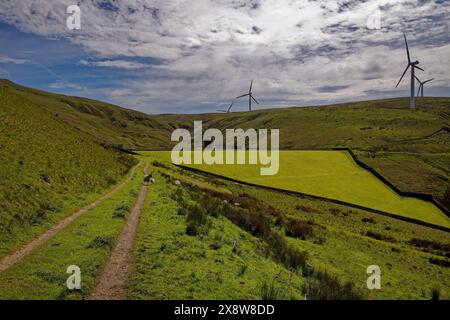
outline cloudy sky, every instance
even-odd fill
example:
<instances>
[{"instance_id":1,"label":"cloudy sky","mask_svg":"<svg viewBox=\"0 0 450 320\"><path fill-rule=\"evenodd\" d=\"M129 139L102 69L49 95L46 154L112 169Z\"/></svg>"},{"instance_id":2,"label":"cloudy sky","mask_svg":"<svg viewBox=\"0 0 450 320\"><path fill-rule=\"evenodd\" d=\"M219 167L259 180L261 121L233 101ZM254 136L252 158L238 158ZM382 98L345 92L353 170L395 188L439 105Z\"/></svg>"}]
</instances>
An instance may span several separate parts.
<instances>
[{"instance_id":1,"label":"cloudy sky","mask_svg":"<svg viewBox=\"0 0 450 320\"><path fill-rule=\"evenodd\" d=\"M408 95L408 78L404 80L398 89L394 88L407 63L402 32L406 32L413 58L418 59L425 70L418 75L423 79L436 78L426 88L426 95L450 96L450 0L444 0L221 0L57 0L0 0L0 78L6 78L24 85L66 94L85 96L107 101L149 113L208 112L224 108L232 99L248 90L250 80L254 79L254 94L261 104L260 108L297 105L302 106ZM78 4L81 10L81 30L69 30L66 25L68 5ZM242 100L236 104L236 110L245 110L247 101Z\"/></svg>"}]
</instances>

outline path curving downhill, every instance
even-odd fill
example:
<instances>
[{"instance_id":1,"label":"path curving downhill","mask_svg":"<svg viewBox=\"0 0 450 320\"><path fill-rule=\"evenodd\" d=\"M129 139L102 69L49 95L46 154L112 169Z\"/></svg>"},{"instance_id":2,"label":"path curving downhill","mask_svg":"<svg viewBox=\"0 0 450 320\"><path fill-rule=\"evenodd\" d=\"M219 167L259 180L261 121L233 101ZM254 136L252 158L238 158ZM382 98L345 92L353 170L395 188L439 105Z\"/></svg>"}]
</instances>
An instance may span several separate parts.
<instances>
[{"instance_id":1,"label":"path curving downhill","mask_svg":"<svg viewBox=\"0 0 450 320\"><path fill-rule=\"evenodd\" d=\"M140 164L134 166L126 179L116 186L110 191L88 205L85 206L57 223L42 234L18 250L11 254L6 256L0 260L0 272L5 271L28 255L35 249L43 244L58 233L60 231L66 227L76 219L91 209L102 203L102 202L110 197L118 191L130 181L134 177L136 169Z\"/></svg>"},{"instance_id":2,"label":"path curving downhill","mask_svg":"<svg viewBox=\"0 0 450 320\"><path fill-rule=\"evenodd\" d=\"M125 285L131 270L132 260L132 250L134 241L136 237L140 214L149 188L144 184L141 188L138 199L133 208L127 220L127 222L113 250L109 259L102 272L89 300L121 300L126 298L127 294ZM148 164L146 163L144 170L145 175L147 174Z\"/></svg>"}]
</instances>

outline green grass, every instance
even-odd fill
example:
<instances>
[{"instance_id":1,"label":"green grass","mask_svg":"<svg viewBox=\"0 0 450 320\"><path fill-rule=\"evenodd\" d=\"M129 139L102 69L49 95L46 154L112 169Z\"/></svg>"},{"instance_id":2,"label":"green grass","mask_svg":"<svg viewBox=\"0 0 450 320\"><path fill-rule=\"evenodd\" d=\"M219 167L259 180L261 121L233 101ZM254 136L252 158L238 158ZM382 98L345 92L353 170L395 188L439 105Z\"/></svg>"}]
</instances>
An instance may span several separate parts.
<instances>
[{"instance_id":1,"label":"green grass","mask_svg":"<svg viewBox=\"0 0 450 320\"><path fill-rule=\"evenodd\" d=\"M364 291L368 299L430 299L432 289L436 287L440 288L443 299L450 299L450 269L431 263L429 259L448 259L450 245L448 233L387 217L375 215L371 213L325 202L292 196L255 187L246 186L170 167L169 163L161 153L146 154L167 164L174 179L180 179L183 183L194 183L203 188L208 187L212 190L224 192L247 199L254 199L271 206L290 217L299 219L312 220L314 237L303 239L286 237L291 244L308 252L309 261L316 270L324 270L339 277L342 281L353 281L356 287ZM183 219L176 216L176 206L170 198L170 191L163 185L161 191L168 194L153 200L152 215L145 218L153 221L151 225L143 224L140 231L146 238L139 239L139 247L142 251L136 250L139 275L134 279L143 281L141 286L133 282L133 286L141 288L133 297L141 297L151 296L153 282L166 281L163 273L159 273L156 281L146 276L147 271L154 275L156 271L149 271L149 266L156 257L170 261L183 254L175 246L171 246L170 256L157 249L164 243L170 244L184 234L167 236L170 230L184 231ZM369 265L379 265L382 271L382 289L370 291L366 287L367 274L366 270ZM418 239L446 246L447 250L431 250L411 244L412 239ZM168 274L184 271L176 269L178 262L164 264L164 271ZM185 289L186 283L171 275L169 280ZM377 240L367 234L381 234L386 240ZM303 288L308 279L303 277L299 291ZM162 229L167 230L162 234L157 230ZM140 264L143 259L146 263ZM189 243L185 245L190 248Z\"/></svg>"},{"instance_id":2,"label":"green grass","mask_svg":"<svg viewBox=\"0 0 450 320\"><path fill-rule=\"evenodd\" d=\"M260 176L260 165L205 165L190 165L191 167L241 181L287 190L295 191L318 196L339 200L412 218L442 226L450 227L450 219L438 208L433 203L413 198L399 196L390 188L368 171L358 166L347 152L343 151L280 151L280 166L278 174L271 176ZM157 154L166 159L170 158L170 152L158 152Z\"/></svg>"},{"instance_id":3,"label":"green grass","mask_svg":"<svg viewBox=\"0 0 450 320\"><path fill-rule=\"evenodd\" d=\"M427 152L450 152L450 146L444 135L424 140L411 140L428 135L445 126L450 126L449 110L450 98L425 98L417 100L417 111L411 112L408 107L409 99L387 99L343 104L331 106L292 108L282 108L223 114L181 115L159 115L154 117L161 121L176 123L180 127L192 129L194 120L204 120L204 131L208 128L217 128L222 130L228 128L255 128L280 129L280 149L349 147L348 148L378 151Z\"/></svg>"},{"instance_id":4,"label":"green grass","mask_svg":"<svg viewBox=\"0 0 450 320\"><path fill-rule=\"evenodd\" d=\"M301 298L300 287L304 279L297 273L293 273L267 257L264 244L258 239L236 226L224 217L210 217L209 233L196 236L186 234L186 217L178 214L178 204L173 200L172 196L176 189L174 185L166 183L164 179L158 175L156 184L150 188L148 198L143 209L134 250L134 262L133 273L128 285L131 299L261 299L263 284L274 285L278 299Z\"/></svg>"},{"instance_id":5,"label":"green grass","mask_svg":"<svg viewBox=\"0 0 450 320\"><path fill-rule=\"evenodd\" d=\"M293 244L308 252L312 263L315 267L327 270L343 280L352 280L360 288L366 291L369 299L430 299L432 287L438 287L442 289L444 299L450 299L450 269L432 264L429 259L433 257L439 257L445 260L445 251L438 255L420 250L409 243L414 238L424 239L450 245L448 233L381 216L376 216L362 210L349 209L344 206L333 205L262 190L255 188L250 188L238 186L233 192L244 192L259 199L292 216L307 219L312 219L317 224L323 226L324 230L320 231L325 241L319 244L311 241L304 241L297 239L290 239ZM370 265L377 265L381 267L382 273L382 289L370 291L366 289L365 284L367 279L366 268ZM367 236L368 231L394 238L395 242L377 240Z\"/></svg>"},{"instance_id":6,"label":"green grass","mask_svg":"<svg viewBox=\"0 0 450 320\"><path fill-rule=\"evenodd\" d=\"M15 265L4 272L0 273L0 299L84 299L88 297L103 266L109 257L111 249L122 230L126 221L127 211L124 218L113 217L117 211L125 206L132 208L137 198L143 179L142 164L137 170L134 179L112 196L96 207L85 213L51 239ZM81 270L81 290L69 291L66 286L66 281L69 276L66 272L69 265L78 265Z\"/></svg>"},{"instance_id":7,"label":"green grass","mask_svg":"<svg viewBox=\"0 0 450 320\"><path fill-rule=\"evenodd\" d=\"M63 123L46 111L29 101L11 92L4 87L0 87L0 99L2 103L0 111L0 256L4 255L32 238L75 209L92 200L100 194L104 193L124 177L135 162L132 158L101 146L89 136Z\"/></svg>"},{"instance_id":8,"label":"green grass","mask_svg":"<svg viewBox=\"0 0 450 320\"><path fill-rule=\"evenodd\" d=\"M31 102L43 110L45 110L60 121L82 132L86 133L96 141L117 144L132 147L146 147L150 146L159 148L167 146L170 139L170 134L173 127L169 124L163 121L159 121L153 117L137 111L123 108L107 103L86 98L61 95L24 87L8 81L0 80L0 86L9 92L22 98L27 101Z\"/></svg>"},{"instance_id":9,"label":"green grass","mask_svg":"<svg viewBox=\"0 0 450 320\"><path fill-rule=\"evenodd\" d=\"M444 193L450 186L449 182L450 166L450 153L429 153L381 152L374 153L361 151L356 153L360 160L374 168L395 184L397 188L404 191L419 192L432 194L439 199L444 199Z\"/></svg>"}]
</instances>

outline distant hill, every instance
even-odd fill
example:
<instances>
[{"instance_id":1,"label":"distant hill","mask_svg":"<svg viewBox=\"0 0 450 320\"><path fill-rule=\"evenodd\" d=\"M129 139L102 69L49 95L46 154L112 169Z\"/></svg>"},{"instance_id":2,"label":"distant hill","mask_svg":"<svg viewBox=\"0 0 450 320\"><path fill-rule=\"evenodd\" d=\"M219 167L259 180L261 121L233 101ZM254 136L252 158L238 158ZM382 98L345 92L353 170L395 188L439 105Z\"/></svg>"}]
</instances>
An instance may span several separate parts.
<instances>
[{"instance_id":1,"label":"distant hill","mask_svg":"<svg viewBox=\"0 0 450 320\"><path fill-rule=\"evenodd\" d=\"M315 107L299 107L259 110L251 112L241 112L225 114L177 115L163 115L153 117L158 121L181 127L191 128L194 120L203 120L206 127L212 127L221 129L230 128L280 128L280 144L283 149L345 147L377 151L381 150L400 151L450 152L450 146L444 134L431 136L425 144L422 138L450 125L450 98L419 98L416 112L409 112L409 99L390 99Z\"/></svg>"},{"instance_id":2,"label":"distant hill","mask_svg":"<svg viewBox=\"0 0 450 320\"><path fill-rule=\"evenodd\" d=\"M3 81L0 87L0 241L6 241L15 237L25 237L34 229L44 228L57 220L81 204L86 197L104 192L124 177L136 160L111 148L106 148L93 139L93 136L76 129L76 126L70 125L55 112L47 112L51 108L57 109L56 105L45 107L43 105L57 100L57 96L48 94L43 97L33 90L21 88L11 83ZM83 121L81 117L73 116L79 122Z\"/></svg>"},{"instance_id":3,"label":"distant hill","mask_svg":"<svg viewBox=\"0 0 450 320\"><path fill-rule=\"evenodd\" d=\"M232 128L280 128L280 147L286 149L346 147L353 149L360 159L377 169L402 190L431 193L442 199L450 183L450 146L448 130L442 128L450 128L450 98L417 98L417 111L410 112L408 98L378 100L317 107L299 107L258 110L251 112L234 112L227 114L216 113L195 115L149 115L98 101L49 93L23 87L8 81L1 81L0 85L9 92L21 97L46 110L59 121L88 134L97 141L118 144L131 148L169 149L174 144L170 140L170 135L175 128L192 128L194 120L203 120L205 129L212 127L221 129Z\"/></svg>"},{"instance_id":4,"label":"distant hill","mask_svg":"<svg viewBox=\"0 0 450 320\"><path fill-rule=\"evenodd\" d=\"M450 152L450 146L446 141L448 136L437 134L428 138L427 144L421 139L445 127L450 127L450 98L417 98L417 109L413 114L409 110L409 102L408 98L378 100L317 107L298 107L258 110L251 112L234 112L227 114L216 113L202 114L150 115L91 99L61 95L24 87L5 80L0 80L0 85L9 91L22 97L45 109L68 124L94 136L98 141L119 144L132 148L170 148L173 144L170 140L171 132L177 128L192 128L194 120L203 120L205 128L213 127L221 129L232 128L280 128L280 144L283 149L346 147L369 150Z\"/></svg>"}]
</instances>

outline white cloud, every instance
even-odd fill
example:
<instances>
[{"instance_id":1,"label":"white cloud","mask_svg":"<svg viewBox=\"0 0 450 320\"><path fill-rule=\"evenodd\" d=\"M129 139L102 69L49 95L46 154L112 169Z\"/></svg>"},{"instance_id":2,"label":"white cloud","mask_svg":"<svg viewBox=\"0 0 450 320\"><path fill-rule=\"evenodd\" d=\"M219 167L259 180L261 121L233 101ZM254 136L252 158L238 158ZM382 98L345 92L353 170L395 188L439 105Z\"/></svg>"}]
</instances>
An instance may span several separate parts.
<instances>
[{"instance_id":1,"label":"white cloud","mask_svg":"<svg viewBox=\"0 0 450 320\"><path fill-rule=\"evenodd\" d=\"M80 62L85 65L120 68L134 73L120 84L124 86L108 93L116 102L143 109L155 105L179 105L214 100L222 102L239 94L246 88L251 78L255 79L255 93L263 102L269 100L306 102L310 101L366 98L369 91L392 90L406 63L401 31L407 31L413 55L420 60L428 75L438 76L441 84L450 85L450 72L444 72L440 64L450 57L448 16L450 12L450 2L437 3L433 1L405 0L369 0L365 1L347 0L330 1L286 0L160 0L82 1L81 31L68 31L65 26L65 9L73 0L50 1L14 0L1 0L0 5L0 19L13 24L25 31L49 37L67 37L83 48L96 59ZM367 20L377 8L382 12L381 30L367 30ZM161 62L149 68L138 60L151 58ZM99 3L110 3L102 8Z\"/></svg>"},{"instance_id":2,"label":"white cloud","mask_svg":"<svg viewBox=\"0 0 450 320\"><path fill-rule=\"evenodd\" d=\"M57 89L72 89L81 91L86 89L85 87L72 83L64 81L58 81L53 83L52 82L49 86L50 88Z\"/></svg>"},{"instance_id":3,"label":"white cloud","mask_svg":"<svg viewBox=\"0 0 450 320\"><path fill-rule=\"evenodd\" d=\"M149 65L141 63L131 61L119 60L113 60L95 61L91 61L81 60L80 63L81 65L90 66L105 67L109 67L123 69L127 69L131 70L136 69L146 68L150 67Z\"/></svg>"},{"instance_id":4,"label":"white cloud","mask_svg":"<svg viewBox=\"0 0 450 320\"><path fill-rule=\"evenodd\" d=\"M9 64L24 64L29 62L28 60L24 59L20 59L14 58L4 55L0 54L0 63Z\"/></svg>"}]
</instances>

